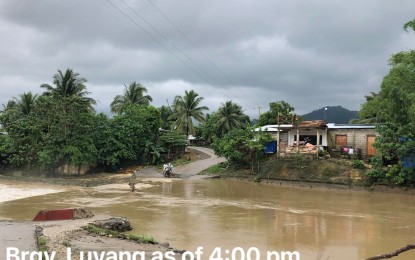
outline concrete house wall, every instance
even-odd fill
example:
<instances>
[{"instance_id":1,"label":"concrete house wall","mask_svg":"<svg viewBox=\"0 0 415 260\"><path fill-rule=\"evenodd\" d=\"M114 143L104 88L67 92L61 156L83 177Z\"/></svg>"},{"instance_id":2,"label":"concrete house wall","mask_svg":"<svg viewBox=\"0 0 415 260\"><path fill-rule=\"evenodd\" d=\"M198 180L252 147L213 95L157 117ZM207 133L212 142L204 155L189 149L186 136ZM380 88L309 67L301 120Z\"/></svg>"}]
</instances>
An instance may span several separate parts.
<instances>
[{"instance_id":1,"label":"concrete house wall","mask_svg":"<svg viewBox=\"0 0 415 260\"><path fill-rule=\"evenodd\" d=\"M375 131L374 127L362 128L354 128L351 126L347 128L333 128L329 127L328 132L327 139L327 143L330 150L336 149L340 148L336 144L336 136L340 135L341 136L346 136L347 140L346 146L361 149L362 158L366 158L368 153L368 141L369 137L374 137L378 134Z\"/></svg>"}]
</instances>

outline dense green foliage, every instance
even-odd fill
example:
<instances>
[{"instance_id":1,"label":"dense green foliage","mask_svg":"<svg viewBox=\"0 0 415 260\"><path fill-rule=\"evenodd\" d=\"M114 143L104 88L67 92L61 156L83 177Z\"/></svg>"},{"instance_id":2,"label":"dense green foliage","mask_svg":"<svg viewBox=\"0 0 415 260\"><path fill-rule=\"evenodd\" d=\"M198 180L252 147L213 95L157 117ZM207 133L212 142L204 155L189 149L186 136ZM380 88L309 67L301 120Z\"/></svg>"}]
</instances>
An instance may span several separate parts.
<instances>
[{"instance_id":1,"label":"dense green foliage","mask_svg":"<svg viewBox=\"0 0 415 260\"><path fill-rule=\"evenodd\" d=\"M63 72L59 70L53 77L53 85L44 84L40 87L46 90L40 95L34 95L30 91L8 101L0 112L0 122L2 126L0 138L0 165L40 170L50 174L56 174L62 172L80 173L84 169L101 165L113 170L124 163L150 163L155 164L170 160L184 152L189 134L194 134L201 139L219 139L232 132L228 138L238 138L238 129L244 133L241 137L247 139L247 145L238 147L247 151L249 155L241 155L238 159L231 155L231 151L221 148L221 153L238 162L248 160L242 164L256 162L263 153L263 135L256 141L251 131L244 130L249 123L249 118L243 112L242 107L230 101L226 101L218 110L205 118L204 112L209 108L201 105L203 98L194 91L185 91L184 96L176 96L173 105L156 108L150 105L152 97L146 94L148 89L136 81L124 87L124 94L116 96L110 106L115 115L112 119L103 113L97 114L93 107L97 102L88 96L86 80L70 69Z\"/></svg>"},{"instance_id":2,"label":"dense green foliage","mask_svg":"<svg viewBox=\"0 0 415 260\"><path fill-rule=\"evenodd\" d=\"M167 155L167 159L170 160L172 156L172 154L179 154L183 151L187 144L186 137L185 135L180 133L174 132L165 132L160 135L159 140L159 145L160 147L164 147L168 153Z\"/></svg>"},{"instance_id":3,"label":"dense green foliage","mask_svg":"<svg viewBox=\"0 0 415 260\"><path fill-rule=\"evenodd\" d=\"M46 89L46 92L44 92L44 95L49 96L72 97L76 96L86 105L92 110L92 105L96 104L95 100L86 96L91 93L86 90L86 84L87 80L83 78L80 78L78 73L74 73L72 69L67 69L64 74L60 69L53 77L53 82L55 86L52 86L48 84L42 84L41 87Z\"/></svg>"},{"instance_id":4,"label":"dense green foliage","mask_svg":"<svg viewBox=\"0 0 415 260\"><path fill-rule=\"evenodd\" d=\"M125 86L124 93L123 95L117 95L114 99L112 103L110 105L112 113L113 112L118 114L122 114L128 106L136 104L137 105L149 105L152 100L152 97L148 95L143 94L148 92L147 88L142 85L141 84L136 82L132 82L129 86Z\"/></svg>"},{"instance_id":5,"label":"dense green foliage","mask_svg":"<svg viewBox=\"0 0 415 260\"><path fill-rule=\"evenodd\" d=\"M269 105L270 110L266 112L261 114L257 123L257 125L262 126L268 125L277 124L277 117L279 116L281 120L280 121L281 124L287 124L292 123L291 119L293 114L294 108L288 103L284 101L279 101L277 102L271 102Z\"/></svg>"},{"instance_id":6,"label":"dense green foliage","mask_svg":"<svg viewBox=\"0 0 415 260\"><path fill-rule=\"evenodd\" d=\"M196 129L196 136L201 138L209 143L211 143L215 139L222 138L226 134L236 129L243 129L249 126L249 117L244 114L241 106L231 101L227 101L222 104L217 111L206 115L206 119L203 125Z\"/></svg>"},{"instance_id":7,"label":"dense green foliage","mask_svg":"<svg viewBox=\"0 0 415 260\"><path fill-rule=\"evenodd\" d=\"M383 169L379 160L375 160L374 169L368 174L373 180L401 185L406 185L414 183L415 179L415 171L411 168L404 168L402 163L404 159L415 154L415 50L396 53L390 59L391 68L388 74L383 79L379 93L374 93L366 97L366 103L362 105L362 108L359 114L362 121L377 122L377 131L380 135L376 140L375 146L378 152L382 154L385 162L394 164L388 169ZM413 28L413 21L405 25L406 30L408 27Z\"/></svg>"},{"instance_id":8,"label":"dense green foliage","mask_svg":"<svg viewBox=\"0 0 415 260\"><path fill-rule=\"evenodd\" d=\"M173 112L169 119L174 121L173 124L173 129L179 132L186 134L187 137L191 134L195 134L195 128L194 121L202 123L205 121L205 116L203 112L204 111L208 110L208 107L200 105L204 98L199 96L195 91L191 90L192 91L185 91L185 96L176 96L174 100L173 107Z\"/></svg>"},{"instance_id":9,"label":"dense green foliage","mask_svg":"<svg viewBox=\"0 0 415 260\"><path fill-rule=\"evenodd\" d=\"M258 161L265 156L265 144L273 140L270 134L264 133L257 133L248 128L244 129L237 129L233 130L226 134L225 134L223 138L215 140L212 145L215 152L218 156L222 156L226 158L229 162L242 167L250 166L252 170Z\"/></svg>"},{"instance_id":10,"label":"dense green foliage","mask_svg":"<svg viewBox=\"0 0 415 260\"><path fill-rule=\"evenodd\" d=\"M168 119L172 116L173 113L172 108L168 106L164 106L164 105L160 107L159 106L160 114L162 122L161 128L165 130L171 130L172 120Z\"/></svg>"},{"instance_id":11,"label":"dense green foliage","mask_svg":"<svg viewBox=\"0 0 415 260\"><path fill-rule=\"evenodd\" d=\"M163 138L159 139L159 129L162 123L160 110L147 104L152 99L144 96L145 101L133 102L128 101L119 106L121 112L112 119L103 114L96 114L92 106L96 101L87 96L85 80L68 68L63 74L60 70L53 77L54 86L44 84L40 87L47 89L42 95L38 96L31 93L25 93L9 101L3 108L0 115L2 130L0 137L0 156L1 164L16 167L42 169L51 174L56 174L60 168L68 166L72 168L71 172L80 172L81 168L99 165L104 165L110 168L116 167L126 161L157 163L161 161L161 153L176 147L177 143L186 144L186 139L183 135L175 137L174 143L170 143ZM146 90L142 88L137 95L141 96ZM137 84L133 84L132 88L127 90L137 89Z\"/></svg>"},{"instance_id":12,"label":"dense green foliage","mask_svg":"<svg viewBox=\"0 0 415 260\"><path fill-rule=\"evenodd\" d=\"M242 128L249 124L249 118L247 115L243 114L242 107L236 104L231 101L227 101L221 105L218 110L217 113L218 120L215 125L217 128L217 132L219 133L219 137L223 137L227 133L233 130L237 129Z\"/></svg>"}]
</instances>

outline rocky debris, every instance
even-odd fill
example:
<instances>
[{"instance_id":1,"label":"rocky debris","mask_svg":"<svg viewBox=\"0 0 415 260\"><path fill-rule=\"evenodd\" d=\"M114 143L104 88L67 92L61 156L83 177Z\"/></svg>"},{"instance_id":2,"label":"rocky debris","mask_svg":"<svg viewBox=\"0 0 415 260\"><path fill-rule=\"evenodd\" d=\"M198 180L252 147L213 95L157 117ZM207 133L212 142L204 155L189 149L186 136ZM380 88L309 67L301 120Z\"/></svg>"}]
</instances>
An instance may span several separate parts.
<instances>
[{"instance_id":1,"label":"rocky debris","mask_svg":"<svg viewBox=\"0 0 415 260\"><path fill-rule=\"evenodd\" d=\"M159 245L167 248L170 247L169 243L167 242L161 242L163 243L159 243Z\"/></svg>"},{"instance_id":2,"label":"rocky debris","mask_svg":"<svg viewBox=\"0 0 415 260\"><path fill-rule=\"evenodd\" d=\"M84 208L74 208L74 219L78 219L89 218L93 217L94 215L90 209Z\"/></svg>"},{"instance_id":3,"label":"rocky debris","mask_svg":"<svg viewBox=\"0 0 415 260\"><path fill-rule=\"evenodd\" d=\"M132 230L132 227L130 222L128 219L119 217L113 217L108 219L102 220L98 220L93 222L92 224L98 227L121 232Z\"/></svg>"}]
</instances>

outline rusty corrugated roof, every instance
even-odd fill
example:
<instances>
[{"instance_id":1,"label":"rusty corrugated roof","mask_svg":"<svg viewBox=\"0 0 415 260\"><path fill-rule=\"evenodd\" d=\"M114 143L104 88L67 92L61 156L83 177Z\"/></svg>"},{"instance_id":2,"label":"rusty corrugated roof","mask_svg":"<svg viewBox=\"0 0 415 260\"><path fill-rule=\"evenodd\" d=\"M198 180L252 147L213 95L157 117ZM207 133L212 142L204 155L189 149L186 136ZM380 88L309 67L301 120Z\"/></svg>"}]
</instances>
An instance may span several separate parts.
<instances>
[{"instance_id":1,"label":"rusty corrugated roof","mask_svg":"<svg viewBox=\"0 0 415 260\"><path fill-rule=\"evenodd\" d=\"M304 121L300 123L297 127L300 128L326 128L327 126L327 122L323 120L312 120L310 121Z\"/></svg>"}]
</instances>

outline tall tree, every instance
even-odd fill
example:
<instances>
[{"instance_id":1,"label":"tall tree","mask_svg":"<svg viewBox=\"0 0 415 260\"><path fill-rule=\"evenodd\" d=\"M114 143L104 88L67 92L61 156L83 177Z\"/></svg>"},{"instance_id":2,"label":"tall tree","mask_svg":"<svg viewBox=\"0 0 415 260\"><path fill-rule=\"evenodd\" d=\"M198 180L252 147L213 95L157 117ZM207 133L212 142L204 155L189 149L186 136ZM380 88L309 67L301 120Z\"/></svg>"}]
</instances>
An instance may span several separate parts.
<instances>
[{"instance_id":1,"label":"tall tree","mask_svg":"<svg viewBox=\"0 0 415 260\"><path fill-rule=\"evenodd\" d=\"M391 56L389 61L391 68L389 72L383 79L379 93L375 93L368 97L366 103L362 105L362 109L360 115L362 119L372 118L376 118L378 136L375 143L378 152L382 153L383 158L394 161L399 161L395 165L389 168L387 172L378 162L369 174L369 176L377 180L387 181L396 184L411 184L415 182L415 169L408 167L403 167L403 162L408 159L414 157L415 153L415 56L415 50L409 50L400 52ZM413 29L415 20L405 24L404 29L409 27Z\"/></svg>"},{"instance_id":2,"label":"tall tree","mask_svg":"<svg viewBox=\"0 0 415 260\"><path fill-rule=\"evenodd\" d=\"M382 98L379 93L371 92L371 94L365 96L366 101L365 103L361 105L361 108L358 114L359 115L359 119L358 120L354 120L353 123L368 124L380 123L385 122L385 118L383 106L383 102Z\"/></svg>"},{"instance_id":3,"label":"tall tree","mask_svg":"<svg viewBox=\"0 0 415 260\"><path fill-rule=\"evenodd\" d=\"M88 107L92 109L92 105L96 105L96 101L93 99L86 96L91 92L86 91L86 87L85 83L88 81L86 79L79 77L78 73L73 72L73 70L68 68L64 74L60 69L53 77L53 84L56 86L52 86L48 84L42 84L41 87L46 89L43 95L50 95L54 96L67 97L76 96L80 98Z\"/></svg>"},{"instance_id":4,"label":"tall tree","mask_svg":"<svg viewBox=\"0 0 415 260\"><path fill-rule=\"evenodd\" d=\"M219 119L216 123L216 125L221 136L235 129L241 128L249 123L249 118L247 115L243 114L242 107L236 104L231 101L227 101L221 105L217 112Z\"/></svg>"},{"instance_id":5,"label":"tall tree","mask_svg":"<svg viewBox=\"0 0 415 260\"><path fill-rule=\"evenodd\" d=\"M200 122L205 122L205 116L203 112L204 111L208 110L208 107L200 105L204 98L199 96L194 90L188 91L186 90L184 96L176 96L174 100L173 107L173 115L168 118L174 119L173 127L176 131L185 133L187 135L195 133L195 128L193 120Z\"/></svg>"},{"instance_id":6,"label":"tall tree","mask_svg":"<svg viewBox=\"0 0 415 260\"><path fill-rule=\"evenodd\" d=\"M172 108L169 106L164 106L164 105L158 108L160 112L161 115L162 125L161 127L166 130L171 130L172 120L168 118L173 114Z\"/></svg>"},{"instance_id":7,"label":"tall tree","mask_svg":"<svg viewBox=\"0 0 415 260\"><path fill-rule=\"evenodd\" d=\"M6 104L2 104L3 108L0 112L1 114L2 112L2 114L7 112L8 111L12 110L17 107L16 106L17 102L13 99L11 100L9 100Z\"/></svg>"},{"instance_id":8,"label":"tall tree","mask_svg":"<svg viewBox=\"0 0 415 260\"><path fill-rule=\"evenodd\" d=\"M6 105L3 104L3 110L0 112L2 116L2 120L3 126L7 129L9 125L17 120L23 116L28 116L34 108L37 95L34 95L30 92L21 94L18 98L14 97L13 99L8 101Z\"/></svg>"},{"instance_id":9,"label":"tall tree","mask_svg":"<svg viewBox=\"0 0 415 260\"><path fill-rule=\"evenodd\" d=\"M29 115L29 114L33 109L35 105L36 97L37 99L37 94L33 95L31 92L27 92L20 95L18 96L21 98L14 98L14 99L16 103L16 107L17 111L25 115Z\"/></svg>"},{"instance_id":10,"label":"tall tree","mask_svg":"<svg viewBox=\"0 0 415 260\"><path fill-rule=\"evenodd\" d=\"M127 87L125 84L124 94L122 95L117 95L114 99L112 103L110 104L111 110L113 113L122 114L126 108L128 106L133 104L144 105L149 105L151 101L153 101L152 97L148 95L143 95L147 92L147 88L141 84L134 81Z\"/></svg>"},{"instance_id":11,"label":"tall tree","mask_svg":"<svg viewBox=\"0 0 415 260\"><path fill-rule=\"evenodd\" d=\"M284 101L279 101L275 102L272 102L269 104L270 110L260 115L260 117L257 124L261 126L273 124L277 124L277 119L278 115L282 118L288 119L291 118L294 111L294 107L291 106L288 102Z\"/></svg>"}]
</instances>

